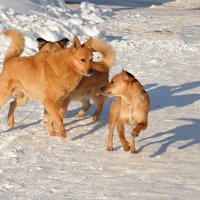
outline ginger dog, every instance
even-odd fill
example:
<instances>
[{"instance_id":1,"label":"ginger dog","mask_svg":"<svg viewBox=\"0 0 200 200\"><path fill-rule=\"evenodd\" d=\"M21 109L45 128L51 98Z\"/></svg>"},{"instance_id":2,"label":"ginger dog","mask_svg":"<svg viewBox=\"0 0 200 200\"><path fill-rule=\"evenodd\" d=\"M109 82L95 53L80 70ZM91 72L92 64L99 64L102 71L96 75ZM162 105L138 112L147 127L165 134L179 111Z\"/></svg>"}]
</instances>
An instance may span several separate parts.
<instances>
[{"instance_id":1,"label":"ginger dog","mask_svg":"<svg viewBox=\"0 0 200 200\"><path fill-rule=\"evenodd\" d=\"M77 100L81 101L83 105L81 109L76 115L77 118L84 116L84 115L90 107L91 106L90 101L92 99L96 106L96 109L92 115L92 117L94 121L98 120L102 111L104 103L106 102L107 98L107 96L102 95L98 95L100 92L100 88L105 85L109 83L109 71L115 59L115 53L112 47L107 43L99 39L93 39L92 44L92 48L93 52L99 52L102 54L102 58L98 61L92 61L91 66L94 71L94 73L89 77L83 77L83 78L77 88L71 93L70 98L71 101Z\"/></svg>"},{"instance_id":2,"label":"ginger dog","mask_svg":"<svg viewBox=\"0 0 200 200\"><path fill-rule=\"evenodd\" d=\"M10 102L9 113L8 111L7 121L8 125L12 128L14 125L14 112L16 108L17 107L21 106L25 104L26 104L29 99L19 88L13 89L12 96L16 98L14 100ZM64 38L60 40L55 42L47 41L42 38L37 38L38 43L38 47L40 50L41 51L50 52L54 52L65 49L67 44L67 43L69 40L68 38ZM13 32L13 37L16 33L17 35L17 32Z\"/></svg>"},{"instance_id":3,"label":"ginger dog","mask_svg":"<svg viewBox=\"0 0 200 200\"><path fill-rule=\"evenodd\" d=\"M93 52L99 52L102 54L102 58L98 61L92 61L91 66L91 67L94 71L91 77L83 77L81 81L75 90L74 90L70 93L70 97L66 100L66 110L68 105L69 101L74 101L78 100L82 102L82 107L80 111L75 115L78 118L82 117L87 111L90 107L91 106L90 101L92 99L96 106L96 108L95 112L92 115L93 120L98 120L102 110L104 104L107 99L107 97L102 95L97 95L100 91L100 87L104 86L105 84L109 83L108 76L109 78L109 70L111 67L115 59L115 53L112 47L107 43L99 39L93 39L92 44L92 48ZM50 51L60 50L61 48L65 48L64 46L60 46L56 45L56 42L50 42L45 40L41 38L39 38L38 40L37 38L39 50L41 51L45 51L52 52ZM45 123L46 122L48 121L48 114L49 113L45 112L44 119Z\"/></svg>"},{"instance_id":4,"label":"ginger dog","mask_svg":"<svg viewBox=\"0 0 200 200\"><path fill-rule=\"evenodd\" d=\"M92 61L91 66L94 70L94 73L89 77L83 77L81 81L74 91L70 92L70 97L65 100L65 108L66 110L69 102L75 100L80 100L83 106L80 111L76 115L76 117L82 117L89 108L91 104L90 103L90 99L92 99L96 105L96 110L92 116L93 120L97 120L99 117L103 108L103 106L107 98L106 96L98 95L100 87L101 87L108 83L109 70L114 61L115 55L113 48L105 42L99 39L93 39L92 43L92 47L93 51L100 52L102 56L101 60L97 61ZM67 43L69 40L66 38L62 38L64 39L55 42L47 41L42 38L37 38L39 51L54 52L59 51L65 48ZM10 107L8 115L8 125L13 128L14 125L14 111L17 106L21 106L27 102L28 98L22 93L18 92L15 96L16 99L10 103ZM45 109L44 117L44 121L48 123L48 114ZM62 114L64 116L64 109Z\"/></svg>"},{"instance_id":5,"label":"ginger dog","mask_svg":"<svg viewBox=\"0 0 200 200\"><path fill-rule=\"evenodd\" d=\"M128 72L123 70L122 72L114 76L109 84L101 88L101 91L106 95L111 95L116 97L112 104L110 109L109 132L107 147L108 152L113 150L113 133L116 122L117 124L118 134L121 143L125 151L131 151L131 153L138 153L135 146L135 137L139 136L140 131L146 128L148 123L148 115L150 104L150 100L148 94L140 83L133 75ZM130 139L130 146L126 139L124 133L124 124L129 124L133 126L133 127Z\"/></svg>"},{"instance_id":6,"label":"ginger dog","mask_svg":"<svg viewBox=\"0 0 200 200\"><path fill-rule=\"evenodd\" d=\"M14 92L19 89L27 96L32 99L42 102L49 114L48 127L51 136L55 135L54 122L55 122L58 128L58 134L63 137L66 137L66 133L60 113L62 113L64 100L69 97L70 92L76 88L83 76L92 74L94 72L90 68L93 56L91 46L92 42L92 38L81 45L78 38L74 37L72 44L69 48L52 53L46 52L40 52L34 56L24 57L19 57L24 49L24 39L22 34L15 30L9 30L3 33L12 39L12 41L5 55L3 69L0 75L0 109L8 98Z\"/></svg>"}]
</instances>

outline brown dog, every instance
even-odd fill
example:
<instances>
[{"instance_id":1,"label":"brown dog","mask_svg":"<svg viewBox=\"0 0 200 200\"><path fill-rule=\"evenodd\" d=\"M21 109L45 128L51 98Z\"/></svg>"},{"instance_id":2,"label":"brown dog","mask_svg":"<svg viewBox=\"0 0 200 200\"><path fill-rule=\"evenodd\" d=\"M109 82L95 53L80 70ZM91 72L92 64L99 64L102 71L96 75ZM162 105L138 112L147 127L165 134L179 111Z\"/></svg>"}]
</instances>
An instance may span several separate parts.
<instances>
[{"instance_id":1,"label":"brown dog","mask_svg":"<svg viewBox=\"0 0 200 200\"><path fill-rule=\"evenodd\" d=\"M138 136L141 130L146 129L148 122L148 115L150 104L150 100L148 95L138 80L131 74L126 71L122 71L122 72L114 76L109 84L101 88L101 91L106 95L111 95L116 97L112 104L110 109L109 132L107 148L108 152L113 150L113 132L116 122L117 124L119 138L123 147L125 151L131 150L131 153L137 153L138 151L136 150L134 138ZM133 127L130 140L130 146L124 135L124 124L131 124Z\"/></svg>"},{"instance_id":2,"label":"brown dog","mask_svg":"<svg viewBox=\"0 0 200 200\"><path fill-rule=\"evenodd\" d=\"M58 41L52 42L53 41L48 41L42 38L38 38L36 39L38 43L38 47L40 51L50 52L54 52L65 49L66 47L67 49L67 44L69 41L69 39L68 38L64 38Z\"/></svg>"},{"instance_id":3,"label":"brown dog","mask_svg":"<svg viewBox=\"0 0 200 200\"><path fill-rule=\"evenodd\" d=\"M115 53L112 47L107 43L99 39L93 39L92 44L92 50L95 52L99 52L102 54L102 58L98 61L93 61L91 64L91 68L94 69L94 73L89 77L83 77L83 78L78 86L70 95L70 100L74 101L75 100L81 101L83 105L81 109L76 115L77 118L84 116L84 115L90 107L91 106L90 101L92 99L96 106L96 108L95 112L92 115L93 120L98 120L103 108L104 104L107 99L107 97L102 95L98 95L100 92L100 88L105 85L109 83L109 70L111 67L114 61L115 57Z\"/></svg>"},{"instance_id":4,"label":"brown dog","mask_svg":"<svg viewBox=\"0 0 200 200\"><path fill-rule=\"evenodd\" d=\"M28 97L43 103L50 116L48 124L50 135L55 135L54 122L55 122L58 128L59 136L66 137L66 133L64 127L62 118L60 114L63 112L63 103L65 99L69 97L70 92L75 89L84 75L90 75L94 72L90 68L93 56L91 48L92 38L91 38L82 45L77 37L74 37L71 47L63 50L52 53L46 52L40 52L34 56L24 57L19 57L24 48L24 39L22 34L15 30L7 30L4 34L12 39L12 41L5 55L3 69L0 75L0 109L9 96L18 88Z\"/></svg>"},{"instance_id":5,"label":"brown dog","mask_svg":"<svg viewBox=\"0 0 200 200\"><path fill-rule=\"evenodd\" d=\"M106 96L98 95L99 91L99 88L103 86L108 83L109 70L114 61L115 55L114 51L110 45L103 41L99 39L93 39L92 43L92 47L93 51L100 52L102 56L101 60L97 61L92 61L91 66L94 70L94 73L89 77L83 77L77 88L70 93L70 97L66 99L64 103L65 110L63 110L62 114L63 116L67 107L69 102L75 100L79 100L82 102L83 106L80 111L76 115L76 117L82 117L89 108L90 106L90 99L92 99L96 105L96 110L92 116L94 120L98 119L103 108L103 104L104 104L107 98ZM66 44L69 40L65 38L61 40L53 42L51 41L47 41L42 38L37 38L39 51L54 52L59 51L66 48ZM17 106L21 106L27 102L28 98L22 92L15 90L15 95L13 94L16 99L10 103L10 107L8 115L8 123L10 127L14 127L14 111ZM44 121L48 123L48 114L45 110L44 117Z\"/></svg>"},{"instance_id":6,"label":"brown dog","mask_svg":"<svg viewBox=\"0 0 200 200\"><path fill-rule=\"evenodd\" d=\"M16 98L12 101L11 101L7 118L8 125L12 128L14 125L14 112L16 108L17 107L21 106L25 104L26 104L29 99L19 88L15 88L12 92L12 96ZM47 41L42 38L37 38L38 43L38 47L40 51L48 52L52 52L52 53L57 51L62 50L65 48L66 48L67 43L69 40L68 38L64 38L60 40L55 42ZM13 36L15 36L15 32L13 32ZM46 114L46 109L45 112Z\"/></svg>"},{"instance_id":7,"label":"brown dog","mask_svg":"<svg viewBox=\"0 0 200 200\"><path fill-rule=\"evenodd\" d=\"M77 101L75 100L81 101L83 105L81 109L76 115L77 118L84 116L84 115L90 107L91 105L89 100L93 100L96 106L96 109L92 116L93 120L98 120L102 110L104 104L108 97L100 95L96 95L101 91L99 89L110 81L108 81L109 74L109 70L113 63L115 58L115 53L112 47L107 43L99 39L93 39L92 44L92 48L93 52L99 52L102 54L102 58L98 61L92 61L91 66L92 69L94 69L94 73L89 77L83 77L83 78L76 89L72 91L69 98L65 100L67 110L67 106L70 101ZM37 39L38 42L38 46L40 51L45 51L52 52L50 51L60 50L60 48L65 48L65 46L58 46L56 42L50 42L40 38ZM46 122L48 121L48 114L49 113L45 112L44 119L45 123ZM58 40L59 44L62 41L66 41L63 39L59 41Z\"/></svg>"}]
</instances>

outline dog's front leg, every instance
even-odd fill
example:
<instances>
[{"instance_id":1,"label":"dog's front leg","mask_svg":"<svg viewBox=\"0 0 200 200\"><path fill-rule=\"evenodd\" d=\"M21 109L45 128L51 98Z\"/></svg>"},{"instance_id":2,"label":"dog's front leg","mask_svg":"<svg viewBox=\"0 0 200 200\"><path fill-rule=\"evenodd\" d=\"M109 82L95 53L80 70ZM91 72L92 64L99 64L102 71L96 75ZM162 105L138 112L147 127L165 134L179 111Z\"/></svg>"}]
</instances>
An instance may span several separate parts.
<instances>
[{"instance_id":1,"label":"dog's front leg","mask_svg":"<svg viewBox=\"0 0 200 200\"><path fill-rule=\"evenodd\" d=\"M69 98L71 97L67 97L67 98L60 102L59 109L59 113L62 119L64 119L64 116L67 111L68 107L69 104L71 99Z\"/></svg>"},{"instance_id":2,"label":"dog's front leg","mask_svg":"<svg viewBox=\"0 0 200 200\"><path fill-rule=\"evenodd\" d=\"M124 151L129 151L130 149L129 143L128 142L125 137L124 132L124 122L121 120L118 121L118 126L117 126L119 138L122 145L124 149Z\"/></svg>"},{"instance_id":3,"label":"dog's front leg","mask_svg":"<svg viewBox=\"0 0 200 200\"><path fill-rule=\"evenodd\" d=\"M134 154L138 153L138 152L135 146L135 137L132 135L131 134L130 141L130 149L131 153L135 153Z\"/></svg>"},{"instance_id":4,"label":"dog's front leg","mask_svg":"<svg viewBox=\"0 0 200 200\"><path fill-rule=\"evenodd\" d=\"M145 123L137 123L135 127L134 127L132 132L131 135L135 137L137 137L140 133L141 130L146 128L146 127Z\"/></svg>"},{"instance_id":5,"label":"dog's front leg","mask_svg":"<svg viewBox=\"0 0 200 200\"><path fill-rule=\"evenodd\" d=\"M116 101L114 101L111 106L110 109L109 125L109 132L107 146L107 151L113 151L113 134L114 128L118 118L119 113L119 109L117 108L118 104L118 102Z\"/></svg>"},{"instance_id":6,"label":"dog's front leg","mask_svg":"<svg viewBox=\"0 0 200 200\"><path fill-rule=\"evenodd\" d=\"M138 153L137 149L136 151L135 142L135 137L137 137L140 133L141 130L146 128L146 124L144 123L137 123L135 127L133 129L131 134L130 143L131 149L131 153Z\"/></svg>"},{"instance_id":7,"label":"dog's front leg","mask_svg":"<svg viewBox=\"0 0 200 200\"><path fill-rule=\"evenodd\" d=\"M106 147L107 151L113 151L113 133L116 122L116 116L114 116L110 115L109 126L109 133L108 137L107 148Z\"/></svg>"},{"instance_id":8,"label":"dog's front leg","mask_svg":"<svg viewBox=\"0 0 200 200\"><path fill-rule=\"evenodd\" d=\"M44 101L44 106L46 110L47 108L48 114L49 112L50 117L48 121L48 125L50 133L50 135L54 136L55 134L55 130L53 125L55 121L56 125L57 123L59 135L62 137L66 137L67 136L66 133L63 123L63 121L58 111L58 109L55 102L48 99Z\"/></svg>"}]
</instances>

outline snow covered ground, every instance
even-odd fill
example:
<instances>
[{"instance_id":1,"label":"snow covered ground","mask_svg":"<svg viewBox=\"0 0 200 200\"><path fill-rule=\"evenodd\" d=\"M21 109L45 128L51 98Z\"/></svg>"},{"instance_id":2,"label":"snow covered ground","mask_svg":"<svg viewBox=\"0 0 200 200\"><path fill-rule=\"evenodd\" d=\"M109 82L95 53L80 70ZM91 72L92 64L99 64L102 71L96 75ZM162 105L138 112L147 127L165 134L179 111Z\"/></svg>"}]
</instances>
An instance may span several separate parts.
<instances>
[{"instance_id":1,"label":"snow covered ground","mask_svg":"<svg viewBox=\"0 0 200 200\"><path fill-rule=\"evenodd\" d=\"M116 129L114 139L114 152L106 152L106 144L108 129L109 107L113 98L109 99L104 109L100 120L94 123L89 117L95 108L93 106L84 118L76 119L72 116L80 109L80 103L76 102L72 103L64 121L68 136L67 140L49 136L47 126L41 122L43 110L42 104L31 101L25 106L16 111L16 124L13 129L9 129L6 123L6 118L9 102L0 110L0 200L18 200L77 199L98 199L119 200L134 199L148 200L167 199L198 200L200 193L200 161L199 157L200 149L200 55L200 4L198 0L183 0L169 1L165 0L109 1L103 1L102 5L94 6L90 4L70 5L65 6L62 1L54 0L49 1L50 5L46 6L47 0L18 1L10 0L0 0L0 32L8 28L15 27L22 31L26 38L26 47L24 55L33 55L37 50L37 45L34 39L39 36L52 40L67 37L72 38L73 34L79 35L83 40L90 35L104 38L112 44L117 54L117 59L111 70L110 77L119 72L123 68L134 74L145 87L151 98L151 111L149 117L149 127L136 139L136 145L139 150L139 154L135 155L123 151L119 142ZM0 63L2 68L3 53L9 43L1 34L0 39ZM129 137L131 129L127 125L125 134ZM7 10L8 6L14 10ZM92 2L102 3L96 0Z\"/></svg>"}]
</instances>

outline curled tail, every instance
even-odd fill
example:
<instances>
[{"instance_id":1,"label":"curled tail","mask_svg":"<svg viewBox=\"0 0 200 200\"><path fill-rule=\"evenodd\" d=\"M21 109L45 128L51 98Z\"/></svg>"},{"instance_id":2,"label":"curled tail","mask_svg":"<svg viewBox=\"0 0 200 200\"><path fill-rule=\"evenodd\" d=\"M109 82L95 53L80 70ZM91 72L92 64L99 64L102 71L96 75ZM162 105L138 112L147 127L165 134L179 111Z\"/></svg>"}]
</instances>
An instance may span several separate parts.
<instances>
[{"instance_id":1,"label":"curled tail","mask_svg":"<svg viewBox=\"0 0 200 200\"><path fill-rule=\"evenodd\" d=\"M100 61L95 61L92 63L92 67L98 71L105 72L109 71L115 59L115 53L113 47L106 42L99 39L93 39L92 46L93 51L96 52L100 52L102 55L102 57Z\"/></svg>"},{"instance_id":2,"label":"curled tail","mask_svg":"<svg viewBox=\"0 0 200 200\"><path fill-rule=\"evenodd\" d=\"M11 38L11 44L9 46L7 52L6 50L4 61L11 59L11 58L20 56L24 49L24 43L25 43L23 35L18 31L14 29L11 29L6 31L5 30L4 35Z\"/></svg>"}]
</instances>

